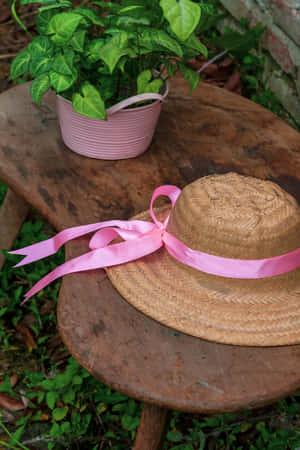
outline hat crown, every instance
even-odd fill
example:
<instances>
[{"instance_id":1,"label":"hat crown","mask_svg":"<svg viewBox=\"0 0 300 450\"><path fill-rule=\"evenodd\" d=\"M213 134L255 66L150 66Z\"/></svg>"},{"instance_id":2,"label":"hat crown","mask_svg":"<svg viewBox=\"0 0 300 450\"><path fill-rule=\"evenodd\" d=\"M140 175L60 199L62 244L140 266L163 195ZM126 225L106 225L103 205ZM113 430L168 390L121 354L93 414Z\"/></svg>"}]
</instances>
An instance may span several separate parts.
<instances>
[{"instance_id":1,"label":"hat crown","mask_svg":"<svg viewBox=\"0 0 300 450\"><path fill-rule=\"evenodd\" d=\"M222 175L214 175L201 178L185 187L179 197L171 214L167 230L192 249L228 258L249 259L258 259L276 256L290 251L300 247L300 210L295 199L273 182L262 180L233 173Z\"/></svg>"}]
</instances>

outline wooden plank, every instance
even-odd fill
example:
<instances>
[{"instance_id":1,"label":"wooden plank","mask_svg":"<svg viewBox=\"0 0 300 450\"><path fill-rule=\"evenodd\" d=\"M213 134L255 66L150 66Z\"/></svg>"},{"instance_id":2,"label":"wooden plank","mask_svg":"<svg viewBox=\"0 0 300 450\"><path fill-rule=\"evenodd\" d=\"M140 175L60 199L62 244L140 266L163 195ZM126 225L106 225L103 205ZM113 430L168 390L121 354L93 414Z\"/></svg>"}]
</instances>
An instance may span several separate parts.
<instances>
[{"instance_id":1,"label":"wooden plank","mask_svg":"<svg viewBox=\"0 0 300 450\"><path fill-rule=\"evenodd\" d=\"M0 211L0 249L10 249L12 246L23 223L29 211L30 207L28 203L22 198L15 194L12 190L8 189L7 193ZM0 257L0 270L5 262L5 258L1 250Z\"/></svg>"}]
</instances>

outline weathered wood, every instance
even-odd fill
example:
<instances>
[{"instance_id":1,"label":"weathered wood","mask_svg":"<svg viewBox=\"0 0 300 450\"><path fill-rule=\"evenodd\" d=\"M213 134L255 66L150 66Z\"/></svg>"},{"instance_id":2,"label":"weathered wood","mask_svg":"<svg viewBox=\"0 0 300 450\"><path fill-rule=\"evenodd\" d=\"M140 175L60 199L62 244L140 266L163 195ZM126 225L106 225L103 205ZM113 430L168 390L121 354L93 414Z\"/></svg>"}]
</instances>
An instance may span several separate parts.
<instances>
[{"instance_id":1,"label":"weathered wood","mask_svg":"<svg viewBox=\"0 0 300 450\"><path fill-rule=\"evenodd\" d=\"M67 275L63 280L58 307L58 322L62 339L73 355L84 367L98 379L129 396L167 408L189 412L201 412L205 413L226 412L262 406L285 396L299 388L300 384L300 345L268 348L242 347L218 344L195 338L175 331L155 321L139 312L122 298L110 283L103 270ZM88 241L81 239L66 245L66 259L72 258L88 251Z\"/></svg>"},{"instance_id":2,"label":"weathered wood","mask_svg":"<svg viewBox=\"0 0 300 450\"><path fill-rule=\"evenodd\" d=\"M144 403L143 408L141 419L136 438L135 443L133 450L159 450L161 447L166 427L168 413L168 409L161 408L150 404Z\"/></svg>"},{"instance_id":3,"label":"weathered wood","mask_svg":"<svg viewBox=\"0 0 300 450\"><path fill-rule=\"evenodd\" d=\"M298 133L273 114L248 100L211 86L201 84L192 97L187 96L179 81L174 82L175 91L164 106L159 126L150 149L139 158L123 161L99 161L81 157L63 146L57 125L53 95L48 95L44 108L35 107L30 99L27 85L22 85L1 95L0 110L0 178L36 208L59 230L71 226L115 218L127 218L147 208L154 188L162 184L174 184L181 187L199 177L211 173L231 170L277 181L300 201L300 138ZM65 276L62 286L58 309L59 327L63 340L75 358L95 376L114 388L132 397L167 408L193 412L223 412L259 406L283 397L300 386L300 346L273 348L237 347L212 343L176 332L156 322L137 311L119 296L106 277L102 270ZM86 240L78 240L66 246L67 259L89 250Z\"/></svg>"},{"instance_id":4,"label":"weathered wood","mask_svg":"<svg viewBox=\"0 0 300 450\"><path fill-rule=\"evenodd\" d=\"M231 170L277 181L300 200L300 139L298 133L275 115L250 101L237 95L203 83L197 88L192 97L188 96L178 80L179 86L170 86L170 98L164 105L157 131L150 149L138 158L119 161L101 161L82 157L67 149L62 142L55 114L55 97L52 93L46 96L46 105L39 109L31 100L27 83L12 89L1 95L0 110L0 179L42 213L56 229L113 218L126 218L148 207L153 189L162 184L174 184L181 187L199 177L214 172L225 172Z\"/></svg>"},{"instance_id":5,"label":"weathered wood","mask_svg":"<svg viewBox=\"0 0 300 450\"><path fill-rule=\"evenodd\" d=\"M3 203L0 212L0 271L5 261L5 258L3 252L2 254L2 249L10 249L13 244L22 225L29 211L30 207L28 203L22 198L15 194L12 190L8 189Z\"/></svg>"}]
</instances>

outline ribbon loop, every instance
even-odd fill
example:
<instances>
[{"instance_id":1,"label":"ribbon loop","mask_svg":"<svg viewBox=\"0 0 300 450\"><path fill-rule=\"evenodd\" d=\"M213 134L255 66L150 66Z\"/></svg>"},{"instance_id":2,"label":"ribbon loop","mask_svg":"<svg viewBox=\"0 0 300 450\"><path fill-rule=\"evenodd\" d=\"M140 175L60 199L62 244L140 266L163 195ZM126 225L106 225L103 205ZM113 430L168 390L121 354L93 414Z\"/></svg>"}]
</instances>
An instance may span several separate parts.
<instances>
[{"instance_id":1,"label":"ribbon loop","mask_svg":"<svg viewBox=\"0 0 300 450\"><path fill-rule=\"evenodd\" d=\"M20 255L25 255L22 261L13 267L18 267L41 259L54 254L58 251L60 247L69 241L85 235L92 232L95 232L89 243L89 247L91 251L63 264L55 269L39 281L25 296L25 301L56 279L67 274L121 264L132 261L155 251L163 245L162 235L166 225L156 219L152 209L152 205L155 199L161 195L165 195L170 198L173 206L181 190L174 186L162 186L154 191L151 203L151 214L155 223L138 220L126 221L114 220L70 228L62 231L52 238L9 253ZM120 243L108 246L118 235L125 241Z\"/></svg>"},{"instance_id":2,"label":"ribbon loop","mask_svg":"<svg viewBox=\"0 0 300 450\"><path fill-rule=\"evenodd\" d=\"M158 227L165 229L167 225L169 219L169 215L165 220L164 223L160 222L156 217L153 210L153 204L156 199L160 196L166 196L171 200L172 208L174 207L175 203L181 192L181 190L175 186L171 185L166 185L156 188L155 190L152 197L150 205L150 214L153 221Z\"/></svg>"}]
</instances>

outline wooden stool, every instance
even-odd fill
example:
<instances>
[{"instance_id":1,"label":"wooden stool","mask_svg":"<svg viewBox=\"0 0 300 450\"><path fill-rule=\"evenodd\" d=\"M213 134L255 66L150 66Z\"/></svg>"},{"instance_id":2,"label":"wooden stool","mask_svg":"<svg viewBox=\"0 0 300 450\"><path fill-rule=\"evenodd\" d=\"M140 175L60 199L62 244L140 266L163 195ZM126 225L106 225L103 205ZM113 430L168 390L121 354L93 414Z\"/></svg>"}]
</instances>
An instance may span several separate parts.
<instances>
[{"instance_id":1,"label":"wooden stool","mask_svg":"<svg viewBox=\"0 0 300 450\"><path fill-rule=\"evenodd\" d=\"M270 112L244 98L205 84L200 84L193 96L188 96L179 79L171 85L171 95L163 110L158 129L150 149L138 159L118 161L99 161L84 158L65 148L61 140L56 120L54 95L47 95L45 107L37 108L30 99L28 85L21 85L1 95L0 108L0 179L28 203L38 209L57 230L72 226L110 219L125 219L148 208L153 190L161 184L174 184L181 187L201 176L211 173L233 171L263 178L273 179L300 201L300 138L298 133ZM109 282L103 270L97 270L64 277L59 297L58 316L59 330L65 343L74 357L95 377L119 391L145 402L141 423L137 435L135 450L153 450L159 447L168 409L205 413L224 412L252 408L272 402L289 394L300 386L300 346L267 348L241 347L217 344L194 338L168 328L143 315L123 300ZM68 244L66 248L67 259L87 251L87 240L81 239Z\"/></svg>"}]
</instances>

